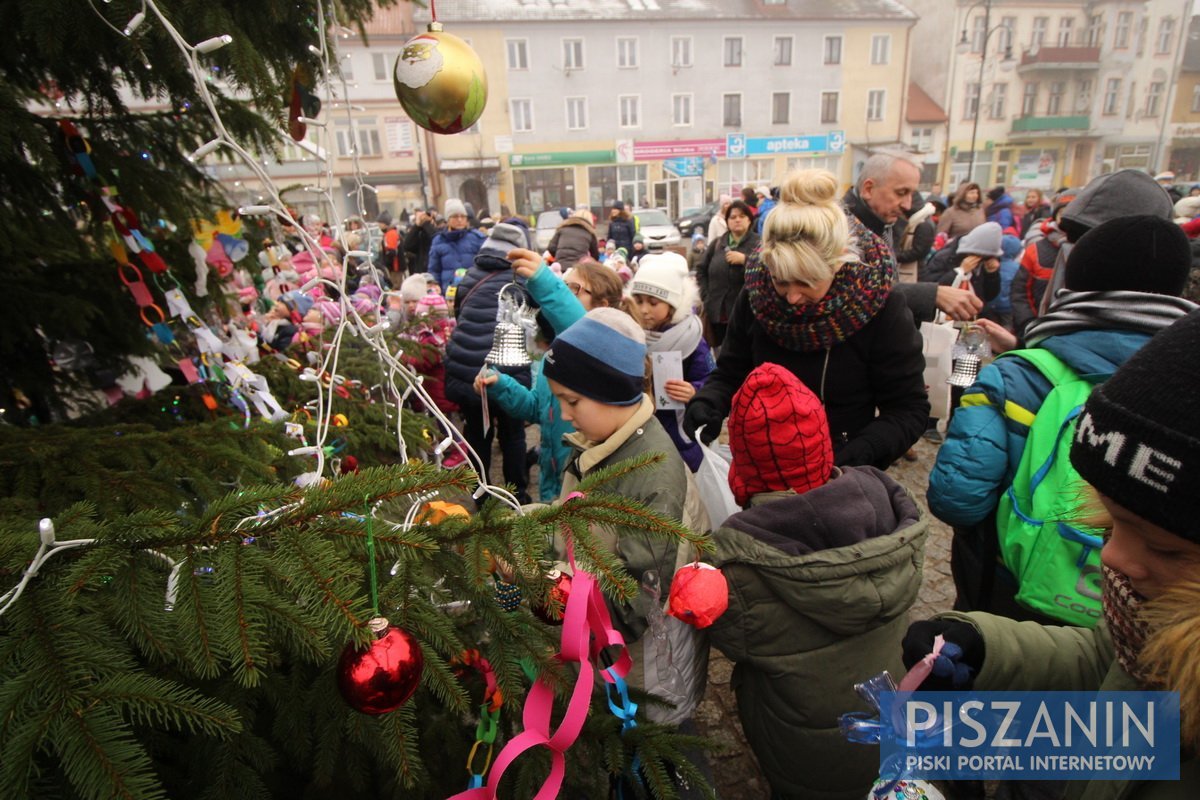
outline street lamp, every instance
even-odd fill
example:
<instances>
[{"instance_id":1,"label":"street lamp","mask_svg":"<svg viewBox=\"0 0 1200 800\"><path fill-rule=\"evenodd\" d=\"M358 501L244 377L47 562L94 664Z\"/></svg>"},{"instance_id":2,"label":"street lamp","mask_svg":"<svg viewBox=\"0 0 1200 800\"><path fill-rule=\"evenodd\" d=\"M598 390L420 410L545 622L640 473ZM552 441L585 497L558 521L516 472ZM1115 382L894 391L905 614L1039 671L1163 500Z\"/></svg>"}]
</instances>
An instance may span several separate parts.
<instances>
[{"instance_id":1,"label":"street lamp","mask_svg":"<svg viewBox=\"0 0 1200 800\"><path fill-rule=\"evenodd\" d=\"M988 43L992 35L998 31L1007 27L1004 23L990 28L990 15L992 0L983 0L969 7L964 18L962 33L956 48L959 55L965 54L972 48L968 37L967 26L971 13L981 6L984 8L984 32L980 62L975 114L973 122L968 180L973 180L979 117L982 109L983 95L983 80L988 57ZM1001 70L1005 72L1011 71L1015 64L1012 52L1011 42L1006 45L1004 56L1000 63Z\"/></svg>"}]
</instances>

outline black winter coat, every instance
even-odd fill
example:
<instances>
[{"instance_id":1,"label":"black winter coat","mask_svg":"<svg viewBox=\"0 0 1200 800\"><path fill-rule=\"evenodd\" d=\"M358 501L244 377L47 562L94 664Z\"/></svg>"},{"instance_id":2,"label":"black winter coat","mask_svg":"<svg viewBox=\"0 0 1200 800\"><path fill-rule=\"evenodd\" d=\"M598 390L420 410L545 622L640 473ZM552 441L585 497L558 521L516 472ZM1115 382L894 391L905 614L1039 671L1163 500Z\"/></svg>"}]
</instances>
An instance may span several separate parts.
<instances>
[{"instance_id":1,"label":"black winter coat","mask_svg":"<svg viewBox=\"0 0 1200 800\"><path fill-rule=\"evenodd\" d=\"M918 272L919 281L952 286L956 275L955 270L966 257L966 253L960 256L957 251L961 236L941 250L925 265ZM985 303L989 302L999 295L1001 284L1000 271L988 272L980 266L972 271L970 278L971 287L976 295Z\"/></svg>"},{"instance_id":2,"label":"black winter coat","mask_svg":"<svg viewBox=\"0 0 1200 800\"><path fill-rule=\"evenodd\" d=\"M550 253L561 266L564 271L590 255L593 260L599 260L598 242L593 226L588 220L578 217L569 217L560 224L547 248Z\"/></svg>"},{"instance_id":3,"label":"black winter coat","mask_svg":"<svg viewBox=\"0 0 1200 800\"><path fill-rule=\"evenodd\" d=\"M436 225L431 220L427 220L421 225L412 225L405 234L402 247L406 254L406 261L410 274L419 274L427 271L429 254L433 239L437 233Z\"/></svg>"},{"instance_id":4,"label":"black winter coat","mask_svg":"<svg viewBox=\"0 0 1200 800\"><path fill-rule=\"evenodd\" d=\"M507 260L490 256L477 256L474 263L457 288L455 310L458 321L447 347L445 363L445 390L447 398L466 409L479 407L482 402L472 386L492 347L499 306L499 293L513 278L512 266ZM502 372L511 375L528 389L531 385L530 367L497 367ZM522 287L520 293L527 304L530 300L524 287L524 278L517 277L517 283ZM509 289L505 296L512 296L513 290Z\"/></svg>"},{"instance_id":5,"label":"black winter coat","mask_svg":"<svg viewBox=\"0 0 1200 800\"><path fill-rule=\"evenodd\" d=\"M727 323L733 306L744 284L745 262L735 266L726 262L728 247L728 234L719 237L707 250L696 266L696 276L705 312L710 322ZM748 260L760 243L760 236L750 229L734 250L744 255Z\"/></svg>"},{"instance_id":6,"label":"black winter coat","mask_svg":"<svg viewBox=\"0 0 1200 800\"><path fill-rule=\"evenodd\" d=\"M787 349L773 340L754 316L746 289L736 299L716 368L692 402L705 402L727 416L733 396L753 368L764 363L777 363L794 373L822 400L826 408L837 466L866 465L887 468L914 444L926 428L930 407L925 391L922 341L904 298L893 292L877 315L855 334L828 350L803 352Z\"/></svg>"},{"instance_id":7,"label":"black winter coat","mask_svg":"<svg viewBox=\"0 0 1200 800\"><path fill-rule=\"evenodd\" d=\"M636 233L636 227L633 219L621 216L610 221L605 241L612 241L616 248L625 248L627 256L633 253L633 240Z\"/></svg>"}]
</instances>

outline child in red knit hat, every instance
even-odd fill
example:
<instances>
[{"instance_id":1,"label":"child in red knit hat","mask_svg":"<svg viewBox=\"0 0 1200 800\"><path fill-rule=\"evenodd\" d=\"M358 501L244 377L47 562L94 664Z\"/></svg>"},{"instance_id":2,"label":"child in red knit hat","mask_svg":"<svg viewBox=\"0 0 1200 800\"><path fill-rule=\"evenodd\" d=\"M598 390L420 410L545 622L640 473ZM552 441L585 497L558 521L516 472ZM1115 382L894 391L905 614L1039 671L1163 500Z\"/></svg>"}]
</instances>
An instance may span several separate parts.
<instances>
[{"instance_id":1,"label":"child in red knit hat","mask_svg":"<svg viewBox=\"0 0 1200 800\"><path fill-rule=\"evenodd\" d=\"M927 521L906 490L874 466L835 468L826 413L815 394L789 370L768 362L754 369L734 398L728 424L732 459L730 484L736 499L747 509L731 516L713 534L717 550L712 563L723 571L729 587L728 609L708 628L711 643L735 663L733 679L742 726L775 797L866 797L879 770L878 752L849 742L838 731L837 716L862 706L852 687L885 669L902 674L900 643L907 625L907 613L919 590Z\"/></svg>"}]
</instances>

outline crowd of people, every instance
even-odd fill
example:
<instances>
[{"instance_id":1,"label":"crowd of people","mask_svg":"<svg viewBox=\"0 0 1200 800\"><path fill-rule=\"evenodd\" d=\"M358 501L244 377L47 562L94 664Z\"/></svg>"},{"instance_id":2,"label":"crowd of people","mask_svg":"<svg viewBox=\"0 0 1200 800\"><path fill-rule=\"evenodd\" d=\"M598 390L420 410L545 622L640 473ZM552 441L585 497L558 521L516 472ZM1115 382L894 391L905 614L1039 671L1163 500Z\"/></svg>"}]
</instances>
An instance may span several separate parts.
<instances>
[{"instance_id":1,"label":"crowd of people","mask_svg":"<svg viewBox=\"0 0 1200 800\"><path fill-rule=\"evenodd\" d=\"M930 654L935 634L960 645L966 669L952 688L1074 689L1163 688L1184 692L1183 793L1156 794L1144 784L1071 785L1073 797L1186 797L1200 790L1200 702L1195 699L1200 664L1179 652L1199 635L1200 539L1195 486L1200 448L1195 388L1200 370L1200 318L1193 242L1200 231L1200 198L1175 200L1148 174L1126 169L1048 196L965 182L948 198L918 191L920 169L903 155L870 157L848 192L825 170L800 170L723 202L707 231L696 231L683 254L648 247L624 204L613 203L599 223L588 208L567 209L546 251L536 251L525 219L481 220L458 199L445 203L442 231L432 213L416 212L402 235L383 226L384 273L365 272L347 287L367 310L389 315L428 347L417 365L443 412L460 414L464 439L490 470L492 439L499 441L504 479L521 501L559 502L594 471L654 451L661 460L607 487L699 530L711 530L729 589L729 610L704 632L669 617L666 646L641 647L676 571L696 557L687 549L618 530L598 531L639 584L656 583L662 594L614 607L614 619L644 664L633 682L672 704L651 717L687 731L704 688L707 647L715 646L731 658L742 726L776 797L865 797L877 773L877 753L840 737L837 716L862 707L853 685L887 668L897 673ZM928 512L886 472L924 436L932 436L922 326L926 321L985 336L994 357L962 391L929 476L928 509L952 527L956 611L908 626L908 612L920 588ZM528 365L506 366L488 361L506 291L535 313L536 347ZM284 278L262 335L281 350L326 298L302 290ZM729 447L728 481L740 512L712 519L695 479L722 433ZM342 264L333 252L306 274L336 275ZM1028 550L1055 553L1057 567L1029 566ZM539 445L526 448L527 424L540 427ZM1055 597L1078 595L1069 611L1055 608ZM952 687L934 676L923 689Z\"/></svg>"}]
</instances>

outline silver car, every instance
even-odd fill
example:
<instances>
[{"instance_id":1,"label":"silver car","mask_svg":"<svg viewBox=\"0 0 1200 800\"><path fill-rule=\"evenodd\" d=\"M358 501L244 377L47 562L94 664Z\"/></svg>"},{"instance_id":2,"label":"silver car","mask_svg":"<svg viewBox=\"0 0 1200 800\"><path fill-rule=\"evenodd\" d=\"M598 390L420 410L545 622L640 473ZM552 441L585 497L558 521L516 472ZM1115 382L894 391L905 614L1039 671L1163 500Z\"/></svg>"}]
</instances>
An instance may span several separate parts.
<instances>
[{"instance_id":1,"label":"silver car","mask_svg":"<svg viewBox=\"0 0 1200 800\"><path fill-rule=\"evenodd\" d=\"M660 209L636 209L632 212L638 222L638 231L643 237L648 251L654 246L667 247L678 246L682 240L678 229L672 222L665 211Z\"/></svg>"},{"instance_id":2,"label":"silver car","mask_svg":"<svg viewBox=\"0 0 1200 800\"><path fill-rule=\"evenodd\" d=\"M537 251L541 253L547 249L557 229L564 220L559 210L542 211L537 218L535 230L535 239Z\"/></svg>"}]
</instances>

